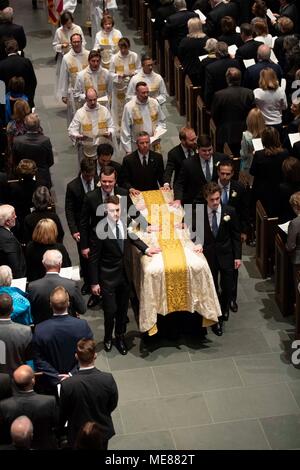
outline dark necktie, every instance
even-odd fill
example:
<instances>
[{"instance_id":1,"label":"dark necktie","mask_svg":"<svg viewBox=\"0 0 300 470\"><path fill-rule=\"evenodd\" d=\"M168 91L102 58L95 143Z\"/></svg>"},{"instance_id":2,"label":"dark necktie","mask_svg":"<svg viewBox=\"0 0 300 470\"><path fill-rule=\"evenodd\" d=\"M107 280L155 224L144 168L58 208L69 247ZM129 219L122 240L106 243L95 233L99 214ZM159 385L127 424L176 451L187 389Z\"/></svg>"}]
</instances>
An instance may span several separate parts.
<instances>
[{"instance_id":1,"label":"dark necktie","mask_svg":"<svg viewBox=\"0 0 300 470\"><path fill-rule=\"evenodd\" d=\"M187 154L188 158L191 157L192 154L190 149L188 149Z\"/></svg>"},{"instance_id":2,"label":"dark necktie","mask_svg":"<svg viewBox=\"0 0 300 470\"><path fill-rule=\"evenodd\" d=\"M222 201L223 205L229 204L228 203L228 186L224 186L222 192Z\"/></svg>"},{"instance_id":3,"label":"dark necktie","mask_svg":"<svg viewBox=\"0 0 300 470\"><path fill-rule=\"evenodd\" d=\"M86 183L87 187L87 192L90 192L92 190L91 186L91 182L88 182Z\"/></svg>"},{"instance_id":4,"label":"dark necktie","mask_svg":"<svg viewBox=\"0 0 300 470\"><path fill-rule=\"evenodd\" d=\"M143 157L143 167L147 167L147 162L145 154Z\"/></svg>"},{"instance_id":5,"label":"dark necktie","mask_svg":"<svg viewBox=\"0 0 300 470\"><path fill-rule=\"evenodd\" d=\"M206 167L205 170L205 177L207 182L210 182L211 180L211 174L210 169L209 162L207 159L205 162Z\"/></svg>"},{"instance_id":6,"label":"dark necktie","mask_svg":"<svg viewBox=\"0 0 300 470\"><path fill-rule=\"evenodd\" d=\"M124 241L121 235L119 226L119 222L116 222L116 238L121 251L123 252L124 250Z\"/></svg>"},{"instance_id":7,"label":"dark necktie","mask_svg":"<svg viewBox=\"0 0 300 470\"><path fill-rule=\"evenodd\" d=\"M216 210L213 210L212 213L212 232L214 237L216 238L218 233L218 226L217 219Z\"/></svg>"}]
</instances>

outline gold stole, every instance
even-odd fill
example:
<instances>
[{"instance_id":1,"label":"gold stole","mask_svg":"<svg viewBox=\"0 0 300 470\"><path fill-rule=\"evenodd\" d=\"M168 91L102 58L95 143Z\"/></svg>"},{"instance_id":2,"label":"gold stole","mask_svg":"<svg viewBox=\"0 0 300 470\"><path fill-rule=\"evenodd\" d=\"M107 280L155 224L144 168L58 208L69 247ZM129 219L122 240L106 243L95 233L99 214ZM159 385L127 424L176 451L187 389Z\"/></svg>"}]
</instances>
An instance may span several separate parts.
<instances>
[{"instance_id":1,"label":"gold stole","mask_svg":"<svg viewBox=\"0 0 300 470\"><path fill-rule=\"evenodd\" d=\"M79 72L83 69L87 67L88 65L87 55L83 57L83 63L80 62L80 60L72 55L68 55L64 56L67 58L66 60L70 77L70 84L72 88L74 88L77 74ZM80 65L82 67L79 67L79 63Z\"/></svg>"},{"instance_id":2,"label":"gold stole","mask_svg":"<svg viewBox=\"0 0 300 470\"><path fill-rule=\"evenodd\" d=\"M101 69L100 73L97 73L97 88L98 96L101 97L106 95L107 93L107 86L105 80L104 72ZM83 80L85 92L90 88L94 88L93 80L91 79L90 74L91 73L85 72L83 75Z\"/></svg>"},{"instance_id":3,"label":"gold stole","mask_svg":"<svg viewBox=\"0 0 300 470\"><path fill-rule=\"evenodd\" d=\"M188 272L185 254L180 240L176 238L174 223L174 214L170 213L166 202L160 190L154 191L143 191L142 193L148 212L148 223L161 226L161 230L158 234L158 240L162 253L164 263L166 291L168 312L178 311L186 311L190 308L187 297L188 287ZM154 211L152 205L155 205L158 210Z\"/></svg>"},{"instance_id":4,"label":"gold stole","mask_svg":"<svg viewBox=\"0 0 300 470\"><path fill-rule=\"evenodd\" d=\"M105 114L101 108L99 109L98 110L98 133L95 135L93 132L93 126L91 116L89 112L85 112L83 116L82 123L82 132L84 136L91 137L95 138L96 137L101 135L108 130L108 123L106 119Z\"/></svg>"},{"instance_id":5,"label":"gold stole","mask_svg":"<svg viewBox=\"0 0 300 470\"><path fill-rule=\"evenodd\" d=\"M141 105L135 104L132 109L132 119L134 127L133 131L134 135L134 140L138 133L144 130L144 122L142 114L140 108ZM151 121L152 123L152 134L150 135L154 135L155 130L157 126L158 120L158 113L157 104L156 100L149 99L147 105L149 108Z\"/></svg>"}]
</instances>

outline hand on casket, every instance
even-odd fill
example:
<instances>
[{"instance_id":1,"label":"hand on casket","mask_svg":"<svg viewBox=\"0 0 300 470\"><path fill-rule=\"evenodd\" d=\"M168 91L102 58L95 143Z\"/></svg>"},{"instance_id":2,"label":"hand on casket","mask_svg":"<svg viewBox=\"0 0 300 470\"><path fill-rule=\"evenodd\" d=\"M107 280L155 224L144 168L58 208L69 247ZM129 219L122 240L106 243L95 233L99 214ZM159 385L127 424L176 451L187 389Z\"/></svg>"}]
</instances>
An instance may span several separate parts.
<instances>
[{"instance_id":1,"label":"hand on casket","mask_svg":"<svg viewBox=\"0 0 300 470\"><path fill-rule=\"evenodd\" d=\"M197 244L199 245L195 245L193 248L193 251L198 254L204 253L203 252L203 248L201 244Z\"/></svg>"},{"instance_id":2,"label":"hand on casket","mask_svg":"<svg viewBox=\"0 0 300 470\"><path fill-rule=\"evenodd\" d=\"M152 256L161 252L161 249L158 247L154 247L150 248L150 247L146 249L145 254L150 257L152 257Z\"/></svg>"}]
</instances>

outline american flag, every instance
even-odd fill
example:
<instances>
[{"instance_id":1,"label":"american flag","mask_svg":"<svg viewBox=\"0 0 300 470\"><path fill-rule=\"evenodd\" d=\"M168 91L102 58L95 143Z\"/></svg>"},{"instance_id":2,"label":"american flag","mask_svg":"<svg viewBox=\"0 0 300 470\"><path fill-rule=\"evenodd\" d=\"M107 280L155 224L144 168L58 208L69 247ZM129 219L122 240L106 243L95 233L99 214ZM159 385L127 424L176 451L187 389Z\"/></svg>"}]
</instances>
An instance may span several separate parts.
<instances>
[{"instance_id":1,"label":"american flag","mask_svg":"<svg viewBox=\"0 0 300 470\"><path fill-rule=\"evenodd\" d=\"M54 25L57 25L59 21L60 16L63 10L63 0L47 0L48 12L48 22Z\"/></svg>"}]
</instances>

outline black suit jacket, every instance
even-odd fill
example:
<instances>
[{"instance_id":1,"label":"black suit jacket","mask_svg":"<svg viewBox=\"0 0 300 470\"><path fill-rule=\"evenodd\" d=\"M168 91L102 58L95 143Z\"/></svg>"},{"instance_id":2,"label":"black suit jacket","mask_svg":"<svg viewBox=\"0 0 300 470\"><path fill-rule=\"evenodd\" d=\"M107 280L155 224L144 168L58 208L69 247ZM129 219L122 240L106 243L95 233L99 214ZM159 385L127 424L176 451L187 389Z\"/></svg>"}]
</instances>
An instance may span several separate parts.
<instances>
[{"instance_id":1,"label":"black suit jacket","mask_svg":"<svg viewBox=\"0 0 300 470\"><path fill-rule=\"evenodd\" d=\"M205 74L205 83L204 100L207 106L210 107L215 93L227 87L227 84L225 75L228 68L233 67L240 69L240 65L237 60L228 57L224 58L221 58L210 64L206 67Z\"/></svg>"},{"instance_id":2,"label":"black suit jacket","mask_svg":"<svg viewBox=\"0 0 300 470\"><path fill-rule=\"evenodd\" d=\"M264 43L257 41L253 39L247 41L241 46L237 49L235 57L239 62L240 64L240 68L245 71L245 67L243 61L244 60L253 59L257 62L257 48Z\"/></svg>"},{"instance_id":3,"label":"black suit jacket","mask_svg":"<svg viewBox=\"0 0 300 470\"><path fill-rule=\"evenodd\" d=\"M32 448L39 449L54 449L57 447L54 434L54 430L58 425L58 410L54 396L43 395L35 393L34 391L28 392L18 391L11 397L0 402L0 414L2 441L10 442L9 430L12 422L20 415L26 415L32 421L34 431L33 435Z\"/></svg>"},{"instance_id":4,"label":"black suit jacket","mask_svg":"<svg viewBox=\"0 0 300 470\"><path fill-rule=\"evenodd\" d=\"M229 144L240 145L242 138L242 134L246 127L246 119L250 110L255 106L255 102L253 93L250 89L238 86L231 86L215 93L212 103L211 110L211 115L215 123L217 130L216 138L217 140L217 149L222 150L225 142Z\"/></svg>"},{"instance_id":5,"label":"black suit jacket","mask_svg":"<svg viewBox=\"0 0 300 470\"><path fill-rule=\"evenodd\" d=\"M85 195L84 189L80 175L67 184L65 200L65 210L67 222L70 230L70 233L73 234L80 231L80 217L84 199ZM98 176L94 180L95 187L98 180Z\"/></svg>"},{"instance_id":6,"label":"black suit jacket","mask_svg":"<svg viewBox=\"0 0 300 470\"><path fill-rule=\"evenodd\" d=\"M12 391L11 378L9 374L4 373L0 373L0 401L4 399L8 398L12 395Z\"/></svg>"},{"instance_id":7,"label":"black suit jacket","mask_svg":"<svg viewBox=\"0 0 300 470\"><path fill-rule=\"evenodd\" d=\"M228 201L228 205L235 208L238 219L240 224L240 228L242 233L247 233L250 225L250 216L249 199L245 188L242 184L235 180L231 180L230 185L230 192Z\"/></svg>"},{"instance_id":8,"label":"black suit jacket","mask_svg":"<svg viewBox=\"0 0 300 470\"><path fill-rule=\"evenodd\" d=\"M181 41L188 33L188 29L187 24L189 19L195 17L199 16L193 11L182 10L170 15L168 18L163 30L163 36L167 39L169 39L170 43L171 51L175 57L178 53L178 47Z\"/></svg>"},{"instance_id":9,"label":"black suit jacket","mask_svg":"<svg viewBox=\"0 0 300 470\"><path fill-rule=\"evenodd\" d=\"M97 238L95 233L96 227L99 222L105 215L97 215L97 208L105 202L102 198L102 193L100 187L96 187L94 190L87 193L84 197L80 218L80 245L81 249L85 249L89 247L92 240L94 241ZM121 198L121 202L126 196L128 205L129 200L128 192L125 188L120 188L116 186L114 189L114 194L120 196L124 196L124 198Z\"/></svg>"},{"instance_id":10,"label":"black suit jacket","mask_svg":"<svg viewBox=\"0 0 300 470\"><path fill-rule=\"evenodd\" d=\"M162 155L156 152L149 150L148 165L144 168L141 163L137 149L136 151L124 157L122 165L122 175L123 187L127 189L134 188L140 191L156 190L163 185L164 168Z\"/></svg>"},{"instance_id":11,"label":"black suit jacket","mask_svg":"<svg viewBox=\"0 0 300 470\"><path fill-rule=\"evenodd\" d=\"M60 424L62 429L67 420L68 422L68 439L69 445L73 446L80 427L88 421L94 421L101 425L103 432L104 441L110 439L115 433L111 413L116 408L118 400L118 393L117 386L112 374L101 371L94 367L93 369L81 370L70 378L62 383L60 401Z\"/></svg>"},{"instance_id":12,"label":"black suit jacket","mask_svg":"<svg viewBox=\"0 0 300 470\"><path fill-rule=\"evenodd\" d=\"M35 371L44 371L44 377L52 386L56 386L60 381L58 374L67 374L77 368L77 363L75 357L77 343L81 338L93 339L93 334L86 320L75 318L69 315L57 315L36 325L33 340L34 357Z\"/></svg>"},{"instance_id":13,"label":"black suit jacket","mask_svg":"<svg viewBox=\"0 0 300 470\"><path fill-rule=\"evenodd\" d=\"M34 98L37 81L36 77L31 61L27 58L22 57L17 54L13 54L4 59L0 61L0 80L4 81L7 88L10 79L14 76L20 76L24 78L25 84L25 88L24 93L28 96L30 108L34 107Z\"/></svg>"},{"instance_id":14,"label":"black suit jacket","mask_svg":"<svg viewBox=\"0 0 300 470\"><path fill-rule=\"evenodd\" d=\"M209 12L206 19L206 23L204 27L204 30L207 35L211 37L217 37L222 34L221 25L221 19L225 16L230 16L237 20L238 9L236 4L232 2L228 4L221 2Z\"/></svg>"},{"instance_id":15,"label":"black suit jacket","mask_svg":"<svg viewBox=\"0 0 300 470\"><path fill-rule=\"evenodd\" d=\"M186 159L186 157L181 144L180 144L168 151L168 157L164 175L164 182L170 184L171 182L172 176L174 171L174 185L177 180L182 164Z\"/></svg>"},{"instance_id":16,"label":"black suit jacket","mask_svg":"<svg viewBox=\"0 0 300 470\"><path fill-rule=\"evenodd\" d=\"M142 240L138 239L130 238L128 234L127 228L123 225L126 236L124 240L124 249L122 251L117 240L114 236L106 220L102 219L102 224L103 223L101 232L108 235L103 239L99 238L91 250L91 253L89 257L89 268L90 280L92 285L100 284L100 286L104 286L110 288L117 286L126 278L129 282L131 278L130 266L131 268L131 243L144 253L148 247Z\"/></svg>"},{"instance_id":17,"label":"black suit jacket","mask_svg":"<svg viewBox=\"0 0 300 470\"><path fill-rule=\"evenodd\" d=\"M179 199L182 204L192 204L196 198L200 201L204 202L203 200L202 191L203 187L207 182L204 174L202 168L199 155L195 154L183 162L178 178L174 187L174 198L175 200ZM213 157L213 168L212 181L217 181L218 177L217 172L217 164L223 159L227 157L223 154L219 153L214 153Z\"/></svg>"},{"instance_id":18,"label":"black suit jacket","mask_svg":"<svg viewBox=\"0 0 300 470\"><path fill-rule=\"evenodd\" d=\"M86 310L86 306L84 301L75 282L72 280L62 277L58 274L51 273L53 274L47 274L42 278L32 282L28 286L29 299L31 304L31 311L33 318L35 324L39 323L52 317L52 310L50 306L50 295L53 289L58 286L62 286L69 292L70 300L69 313L73 315L77 314L84 314Z\"/></svg>"},{"instance_id":19,"label":"black suit jacket","mask_svg":"<svg viewBox=\"0 0 300 470\"><path fill-rule=\"evenodd\" d=\"M26 264L21 245L12 232L8 230L3 227L0 227L0 265L8 265L12 270L13 278L21 278L26 276Z\"/></svg>"},{"instance_id":20,"label":"black suit jacket","mask_svg":"<svg viewBox=\"0 0 300 470\"><path fill-rule=\"evenodd\" d=\"M28 132L24 135L18 136L14 138L13 147L13 155L16 165L19 163L21 159L26 158L35 161L38 170L37 173L37 181L38 185L44 185L51 189L52 184L50 172L50 168L54 163L52 147L49 137L36 133L30 133ZM1 67L1 61L0 63L0 69Z\"/></svg>"},{"instance_id":21,"label":"black suit jacket","mask_svg":"<svg viewBox=\"0 0 300 470\"><path fill-rule=\"evenodd\" d=\"M229 205L222 207L221 218L217 236L216 238L214 237L210 227L207 209L206 205L204 212L204 237L203 252L208 262L209 266L213 269L217 262L221 269L233 269L235 259L241 259L241 248L240 229L238 220L235 209ZM227 221L223 220L225 216L229 216L231 218Z\"/></svg>"},{"instance_id":22,"label":"black suit jacket","mask_svg":"<svg viewBox=\"0 0 300 470\"><path fill-rule=\"evenodd\" d=\"M273 69L275 72L280 83L280 81L283 76L283 72L279 64L276 64L269 61L260 61L255 64L247 68L244 75L243 82L243 86L252 90L253 90L259 87L260 72L264 69L269 68Z\"/></svg>"},{"instance_id":23,"label":"black suit jacket","mask_svg":"<svg viewBox=\"0 0 300 470\"><path fill-rule=\"evenodd\" d=\"M22 51L26 48L26 38L23 26L12 23L8 23L0 23L0 60L4 59L7 55L5 51L5 40L13 38L18 42L19 50Z\"/></svg>"}]
</instances>

